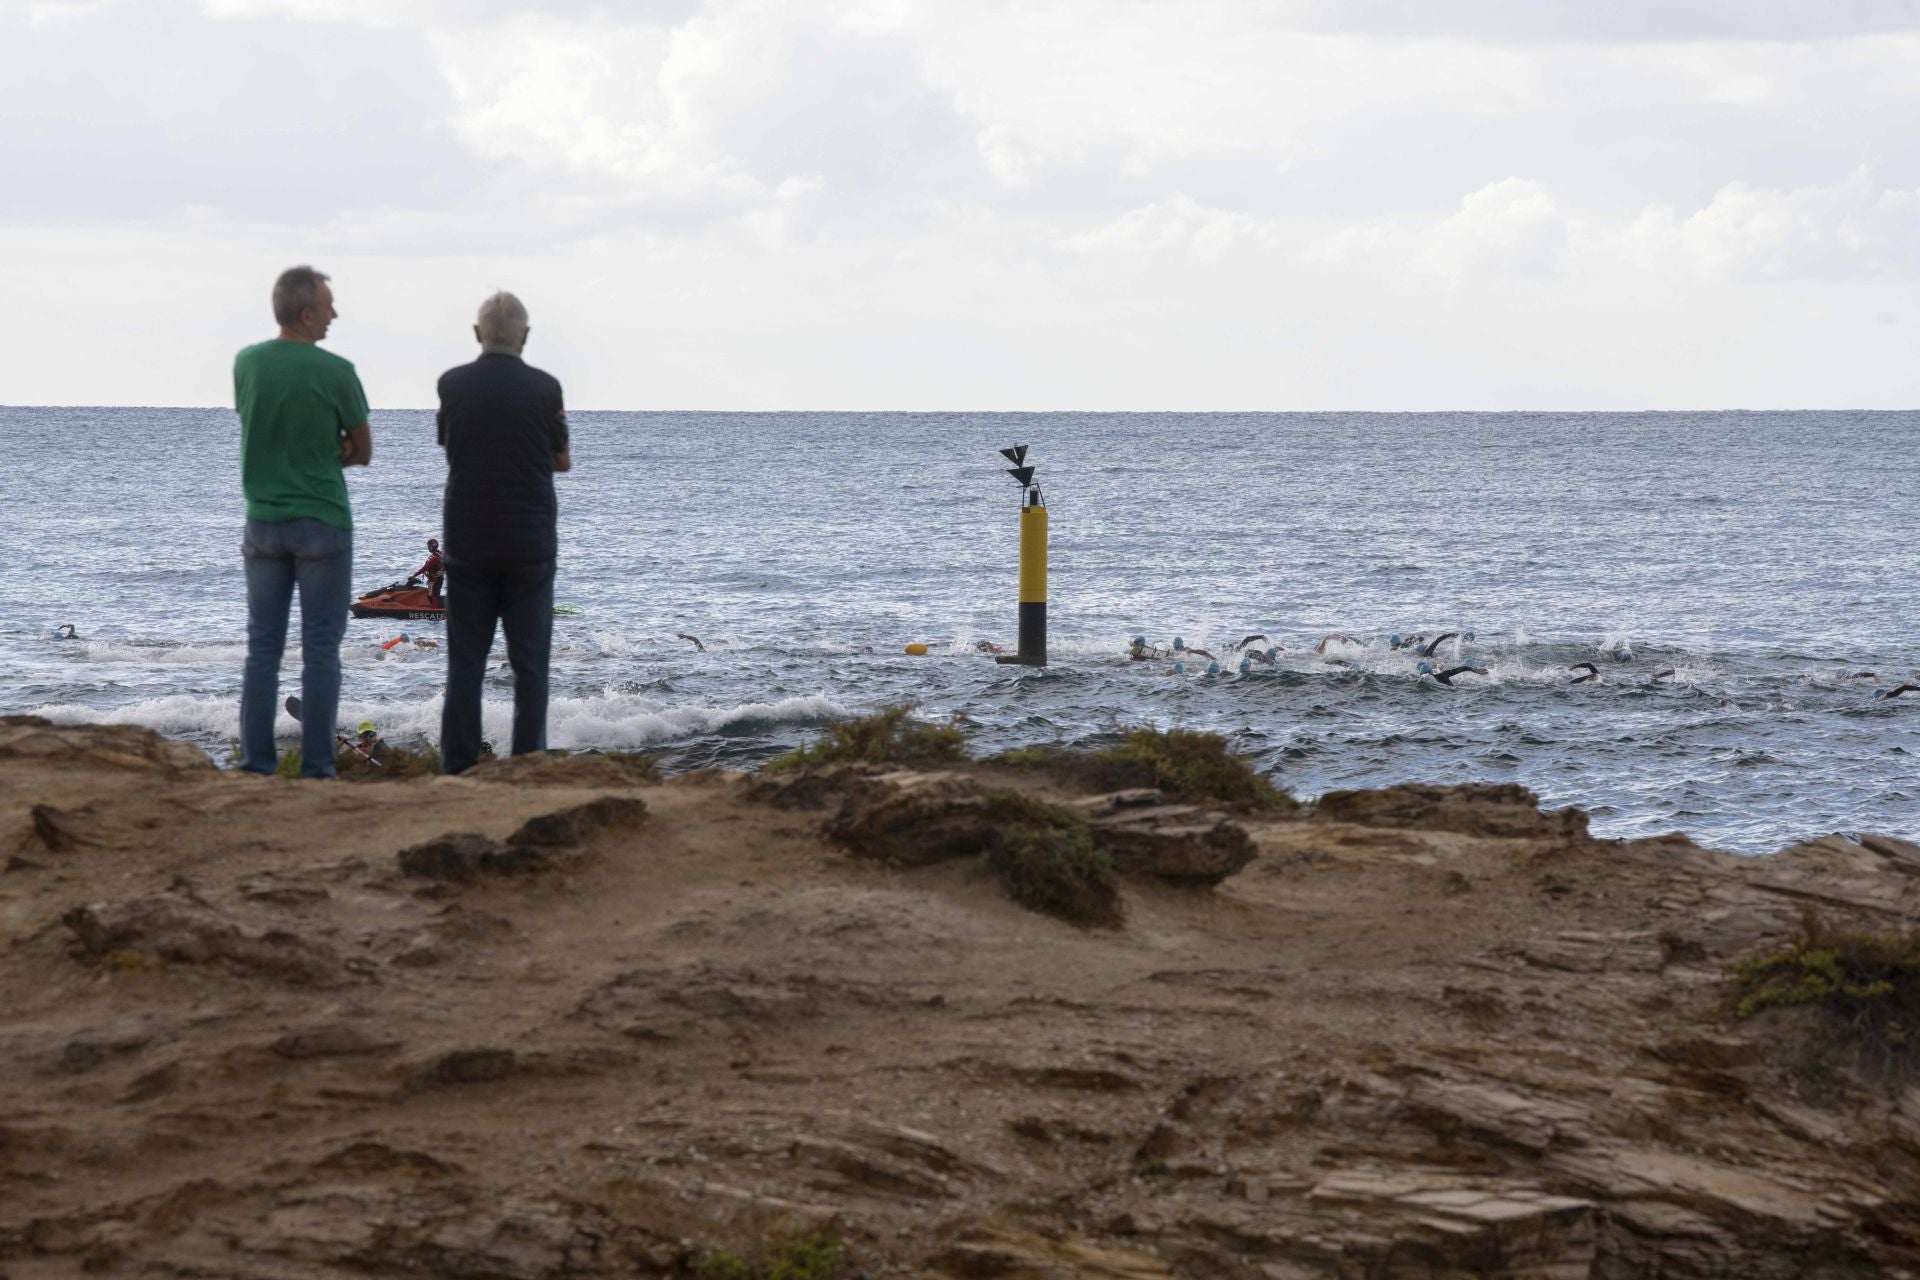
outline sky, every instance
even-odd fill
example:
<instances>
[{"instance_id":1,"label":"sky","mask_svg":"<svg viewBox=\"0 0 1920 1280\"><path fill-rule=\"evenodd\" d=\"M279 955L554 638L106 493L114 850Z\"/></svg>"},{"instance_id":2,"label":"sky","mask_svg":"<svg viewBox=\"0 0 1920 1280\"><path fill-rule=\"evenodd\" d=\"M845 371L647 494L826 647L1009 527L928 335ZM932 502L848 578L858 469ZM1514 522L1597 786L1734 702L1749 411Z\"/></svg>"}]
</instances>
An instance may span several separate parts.
<instances>
[{"instance_id":1,"label":"sky","mask_svg":"<svg viewBox=\"0 0 1920 1280\"><path fill-rule=\"evenodd\" d=\"M280 268L307 262L331 274L341 316L327 345L356 363L375 409L431 407L438 372L471 357L473 311L493 289L513 289L533 315L528 358L562 378L571 407L611 409L1144 410L1913 408L1920 395L1920 0L687 0L0 0L0 404L229 404L232 351L274 333L267 296Z\"/></svg>"}]
</instances>

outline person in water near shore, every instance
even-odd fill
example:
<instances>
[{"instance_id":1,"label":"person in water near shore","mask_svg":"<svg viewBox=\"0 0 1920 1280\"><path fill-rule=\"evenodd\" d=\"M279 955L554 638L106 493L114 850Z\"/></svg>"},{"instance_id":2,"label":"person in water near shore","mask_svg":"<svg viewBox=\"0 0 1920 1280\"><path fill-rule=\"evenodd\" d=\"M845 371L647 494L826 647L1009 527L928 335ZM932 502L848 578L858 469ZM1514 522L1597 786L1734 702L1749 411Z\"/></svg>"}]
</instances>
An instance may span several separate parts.
<instances>
[{"instance_id":1,"label":"person in water near shore","mask_svg":"<svg viewBox=\"0 0 1920 1280\"><path fill-rule=\"evenodd\" d=\"M1328 633L1314 648L1315 654L1324 654L1329 644L1338 643L1360 646L1365 643L1345 633Z\"/></svg>"},{"instance_id":2,"label":"person in water near shore","mask_svg":"<svg viewBox=\"0 0 1920 1280\"><path fill-rule=\"evenodd\" d=\"M1875 690L1875 699L1892 699L1900 697L1904 694L1911 692L1920 693L1920 684L1912 683L1905 683L1890 689Z\"/></svg>"},{"instance_id":3,"label":"person in water near shore","mask_svg":"<svg viewBox=\"0 0 1920 1280\"><path fill-rule=\"evenodd\" d=\"M68 641L80 639L73 623L66 623L55 628L50 635L53 640Z\"/></svg>"},{"instance_id":4,"label":"person in water near shore","mask_svg":"<svg viewBox=\"0 0 1920 1280\"><path fill-rule=\"evenodd\" d=\"M1406 637L1395 634L1389 637L1389 645L1393 650L1417 649L1425 643L1427 638L1423 633Z\"/></svg>"},{"instance_id":5,"label":"person in water near shore","mask_svg":"<svg viewBox=\"0 0 1920 1280\"><path fill-rule=\"evenodd\" d=\"M1175 636L1172 647L1174 654L1184 657L1203 657L1211 660L1215 657L1211 652L1198 648L1187 647L1182 638Z\"/></svg>"},{"instance_id":6,"label":"person in water near shore","mask_svg":"<svg viewBox=\"0 0 1920 1280\"><path fill-rule=\"evenodd\" d=\"M1431 676L1442 684L1452 687L1453 679L1460 675L1469 673L1484 676L1491 674L1488 668L1470 665L1459 665L1443 671L1435 670L1430 662L1423 661L1418 664L1418 674Z\"/></svg>"},{"instance_id":7,"label":"person in water near shore","mask_svg":"<svg viewBox=\"0 0 1920 1280\"><path fill-rule=\"evenodd\" d=\"M351 362L319 347L337 314L327 276L305 265L284 270L273 285L271 300L278 336L240 350L233 363L234 402L241 424L240 463L246 522L243 543L247 608L247 647L239 709L240 770L270 776L278 771L274 724L279 705L279 674L294 593L300 597L303 704L300 776L325 780L336 775L334 744L341 679L340 652L351 598L352 516L343 468L369 465L372 449L366 396Z\"/></svg>"},{"instance_id":8,"label":"person in water near shore","mask_svg":"<svg viewBox=\"0 0 1920 1280\"><path fill-rule=\"evenodd\" d=\"M674 637L692 643L698 652L704 652L705 648L700 638L689 633L680 632L676 632Z\"/></svg>"},{"instance_id":9,"label":"person in water near shore","mask_svg":"<svg viewBox=\"0 0 1920 1280\"><path fill-rule=\"evenodd\" d=\"M426 544L429 554L425 562L409 576L409 580L423 576L427 579L429 604L437 606L441 603L441 593L444 574L444 562L438 539L429 537Z\"/></svg>"},{"instance_id":10,"label":"person in water near shore","mask_svg":"<svg viewBox=\"0 0 1920 1280\"><path fill-rule=\"evenodd\" d=\"M1169 656L1170 651L1162 649L1158 646L1148 644L1144 635L1135 635L1129 644L1128 653L1130 661L1142 661L1158 659Z\"/></svg>"},{"instance_id":11,"label":"person in water near shore","mask_svg":"<svg viewBox=\"0 0 1920 1280\"><path fill-rule=\"evenodd\" d=\"M1568 670L1578 672L1585 671L1583 675L1576 676L1570 683L1577 684L1600 681L1600 674L1595 664L1588 662L1569 665Z\"/></svg>"},{"instance_id":12,"label":"person in water near shore","mask_svg":"<svg viewBox=\"0 0 1920 1280\"><path fill-rule=\"evenodd\" d=\"M1659 683L1665 680L1676 678L1678 671L1674 668L1667 668L1653 674L1650 678L1649 683Z\"/></svg>"},{"instance_id":13,"label":"person in water near shore","mask_svg":"<svg viewBox=\"0 0 1920 1280\"><path fill-rule=\"evenodd\" d=\"M1005 647L983 639L975 642L973 647L979 652L987 654L997 654L1005 652Z\"/></svg>"},{"instance_id":14,"label":"person in water near shore","mask_svg":"<svg viewBox=\"0 0 1920 1280\"><path fill-rule=\"evenodd\" d=\"M1244 637L1232 645L1228 651L1233 652L1238 652L1249 647L1256 641L1260 641L1272 648L1272 643L1269 637L1263 633L1255 633Z\"/></svg>"},{"instance_id":15,"label":"person in water near shore","mask_svg":"<svg viewBox=\"0 0 1920 1280\"><path fill-rule=\"evenodd\" d=\"M1464 643L1472 642L1476 636L1472 631L1465 632L1448 632L1442 634L1426 645L1420 651L1423 657L1433 657L1441 645L1446 641L1457 637Z\"/></svg>"}]
</instances>

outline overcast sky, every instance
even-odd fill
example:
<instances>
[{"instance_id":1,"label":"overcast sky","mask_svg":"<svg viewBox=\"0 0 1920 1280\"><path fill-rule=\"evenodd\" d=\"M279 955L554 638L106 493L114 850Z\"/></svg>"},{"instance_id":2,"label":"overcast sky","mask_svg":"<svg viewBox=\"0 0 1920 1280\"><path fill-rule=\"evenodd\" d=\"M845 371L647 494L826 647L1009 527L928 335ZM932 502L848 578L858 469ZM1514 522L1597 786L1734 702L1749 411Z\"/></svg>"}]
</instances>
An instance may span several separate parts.
<instances>
[{"instance_id":1,"label":"overcast sky","mask_svg":"<svg viewBox=\"0 0 1920 1280\"><path fill-rule=\"evenodd\" d=\"M306 261L332 274L342 316L327 345L356 362L376 408L430 406L438 372L470 356L473 308L495 287L519 292L535 322L528 357L562 378L575 408L1122 409L1915 407L1920 393L1920 4L1912 0L847 0L628 0L0 0L0 403L228 404L232 350L273 332L266 296L279 268Z\"/></svg>"}]
</instances>

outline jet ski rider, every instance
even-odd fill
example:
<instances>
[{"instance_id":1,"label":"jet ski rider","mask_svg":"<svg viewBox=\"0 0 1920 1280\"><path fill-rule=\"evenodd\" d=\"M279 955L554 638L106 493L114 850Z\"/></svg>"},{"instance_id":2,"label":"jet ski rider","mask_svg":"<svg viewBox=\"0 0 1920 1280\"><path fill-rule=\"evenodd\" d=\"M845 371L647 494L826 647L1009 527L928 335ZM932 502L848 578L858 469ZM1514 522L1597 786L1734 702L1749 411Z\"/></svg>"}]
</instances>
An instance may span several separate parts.
<instances>
[{"instance_id":1,"label":"jet ski rider","mask_svg":"<svg viewBox=\"0 0 1920 1280\"><path fill-rule=\"evenodd\" d=\"M429 603L435 606L441 605L441 594L444 577L444 563L439 542L436 538L429 538L426 543L429 554L424 564L409 577L416 578L423 576L427 579Z\"/></svg>"}]
</instances>

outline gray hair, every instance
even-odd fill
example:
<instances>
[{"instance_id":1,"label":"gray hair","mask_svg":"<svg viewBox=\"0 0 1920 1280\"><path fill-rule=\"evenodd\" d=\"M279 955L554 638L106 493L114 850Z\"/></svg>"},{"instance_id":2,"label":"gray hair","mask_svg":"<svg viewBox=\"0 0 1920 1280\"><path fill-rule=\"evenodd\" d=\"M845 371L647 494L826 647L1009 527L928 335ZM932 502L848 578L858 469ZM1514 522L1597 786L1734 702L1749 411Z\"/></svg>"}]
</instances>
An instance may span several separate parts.
<instances>
[{"instance_id":1,"label":"gray hair","mask_svg":"<svg viewBox=\"0 0 1920 1280\"><path fill-rule=\"evenodd\" d=\"M516 296L509 292L500 291L485 300L479 308L476 325L482 346L514 347L524 342L530 323L526 308Z\"/></svg>"},{"instance_id":2,"label":"gray hair","mask_svg":"<svg viewBox=\"0 0 1920 1280\"><path fill-rule=\"evenodd\" d=\"M272 293L272 307L276 322L284 326L299 323L303 312L317 303L319 284L331 278L305 264L284 270L276 281Z\"/></svg>"}]
</instances>

